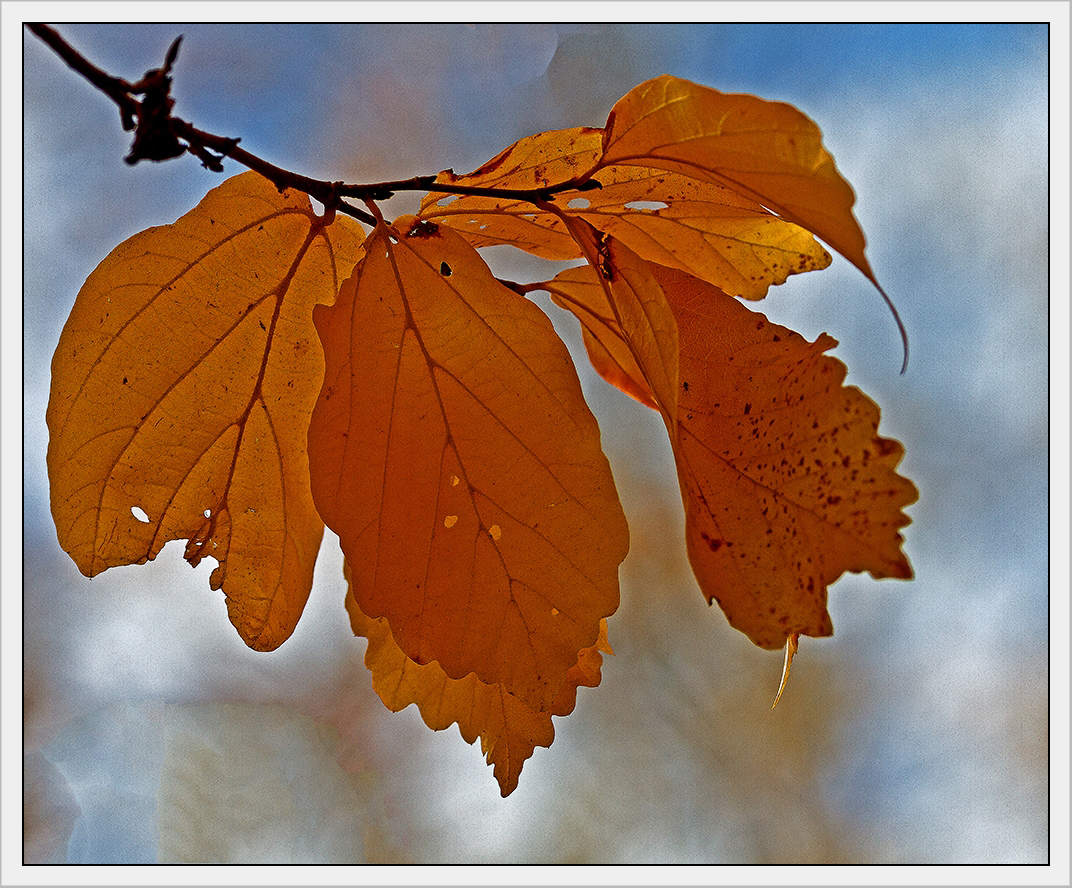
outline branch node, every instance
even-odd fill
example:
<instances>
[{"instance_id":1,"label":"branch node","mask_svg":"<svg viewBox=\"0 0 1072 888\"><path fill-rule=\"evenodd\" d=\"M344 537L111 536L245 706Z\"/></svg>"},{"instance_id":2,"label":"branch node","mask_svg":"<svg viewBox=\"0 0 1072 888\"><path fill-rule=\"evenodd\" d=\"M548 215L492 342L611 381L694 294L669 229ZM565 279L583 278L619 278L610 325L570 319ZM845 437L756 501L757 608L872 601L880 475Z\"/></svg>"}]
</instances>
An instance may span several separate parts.
<instances>
[{"instance_id":1,"label":"branch node","mask_svg":"<svg viewBox=\"0 0 1072 888\"><path fill-rule=\"evenodd\" d=\"M172 127L171 114L174 102L170 95L171 82L170 71L176 58L182 38L181 34L170 46L163 66L146 72L145 76L137 83L130 86L130 93L145 96L137 106L137 123L134 141L130 152L125 159L126 163L132 165L144 159L161 161L179 157L187 148L180 143ZM131 121L124 116L124 127ZM207 164L203 156L199 154L203 164ZM222 170L217 159L216 165Z\"/></svg>"}]
</instances>

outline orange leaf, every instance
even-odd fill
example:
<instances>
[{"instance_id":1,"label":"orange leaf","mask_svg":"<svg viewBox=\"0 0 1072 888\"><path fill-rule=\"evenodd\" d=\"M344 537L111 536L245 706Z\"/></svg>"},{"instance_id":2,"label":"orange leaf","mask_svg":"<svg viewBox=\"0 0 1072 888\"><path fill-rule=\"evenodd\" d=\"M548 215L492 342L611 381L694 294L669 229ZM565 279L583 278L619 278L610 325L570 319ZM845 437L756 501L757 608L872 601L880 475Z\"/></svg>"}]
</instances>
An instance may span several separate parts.
<instances>
[{"instance_id":1,"label":"orange leaf","mask_svg":"<svg viewBox=\"0 0 1072 888\"><path fill-rule=\"evenodd\" d=\"M792 106L747 95L727 94L681 79L665 75L638 85L614 105L605 127L603 166L626 164L675 171L691 177L725 185L820 237L847 258L877 286L877 281L864 254L865 238L852 212L855 197L852 189L836 170L833 159L822 145L820 130L814 122Z\"/></svg>"},{"instance_id":2,"label":"orange leaf","mask_svg":"<svg viewBox=\"0 0 1072 888\"><path fill-rule=\"evenodd\" d=\"M676 415L679 349L677 324L662 288L651 272L651 266L613 238L603 236L585 223L571 220L570 224L578 240L592 258L588 265L565 270L544 286L555 303L576 315L581 322L585 345L594 367L606 380L647 406L662 410L670 418Z\"/></svg>"},{"instance_id":3,"label":"orange leaf","mask_svg":"<svg viewBox=\"0 0 1072 888\"><path fill-rule=\"evenodd\" d=\"M912 576L898 530L910 522L901 509L918 498L914 485L894 471L904 452L900 442L878 436L879 409L855 387L844 387L845 365L823 354L837 343L825 333L814 343L752 311L715 288L679 272L654 267L679 323L681 356L676 458L686 511L687 548L693 569L708 600L717 600L731 623L763 648L780 649L792 633L822 637L834 631L826 609L827 587L846 571L906 579Z\"/></svg>"},{"instance_id":4,"label":"orange leaf","mask_svg":"<svg viewBox=\"0 0 1072 888\"><path fill-rule=\"evenodd\" d=\"M470 744L480 737L482 750L505 797L515 789L525 760L531 756L536 746L550 747L554 737L551 715L567 716L574 708L578 686L597 687L601 679L602 651L611 652L606 640L606 621L602 619L597 644L582 650L548 711L535 711L504 690L503 685L482 683L473 672L460 679L450 679L435 661L421 666L407 657L396 643L386 619L371 619L361 613L350 585L345 601L354 633L369 640L364 662L372 674L374 689L389 710L396 712L416 703L425 723L434 730L442 730L457 722L462 738Z\"/></svg>"},{"instance_id":5,"label":"orange leaf","mask_svg":"<svg viewBox=\"0 0 1072 888\"><path fill-rule=\"evenodd\" d=\"M828 267L831 256L802 227L774 216L755 202L719 184L697 180L668 171L620 166L600 169L597 177L603 188L575 196L567 191L557 200L571 207L570 212L621 242L644 259L688 272L717 286L732 295L750 299L763 299L770 285L783 283L789 275Z\"/></svg>"},{"instance_id":6,"label":"orange leaf","mask_svg":"<svg viewBox=\"0 0 1072 888\"><path fill-rule=\"evenodd\" d=\"M877 436L879 409L857 389L843 387L844 365L822 354L837 343L825 334L813 345L792 331L772 324L716 288L679 271L646 264L676 318L680 363L676 413L662 409L671 434L686 511L686 538L690 561L707 600L718 600L730 622L763 648L778 649L795 633L822 637L833 632L826 606L826 587L846 571L869 571L874 577L912 577L898 530L910 521L900 510L918 497L914 485L894 472L904 450L898 442ZM637 334L618 324L610 309L615 289L600 286L591 267L567 270L545 285L557 303L574 312L582 322L593 366L606 380L660 410L629 339ZM614 256L621 255L621 245L607 239Z\"/></svg>"},{"instance_id":7,"label":"orange leaf","mask_svg":"<svg viewBox=\"0 0 1072 888\"><path fill-rule=\"evenodd\" d=\"M473 248L454 232L410 217L371 233L365 256L331 308L318 308L314 317L328 361L323 390L313 412L309 441L314 498L327 524L338 534L353 572L354 597L364 614L386 618L402 651L420 665L436 660L451 679L473 673L543 712L550 707L580 651L596 642L600 620L618 607L617 569L628 548L628 532L594 420L584 401L569 354L537 307L497 282Z\"/></svg>"},{"instance_id":8,"label":"orange leaf","mask_svg":"<svg viewBox=\"0 0 1072 888\"><path fill-rule=\"evenodd\" d=\"M253 172L229 178L174 224L144 231L121 244L101 263L82 287L55 353L47 418L50 435L48 458L52 510L61 544L88 577L114 566L152 560L169 540L189 539L185 557L194 565L207 555L219 561L209 584L227 595L229 617L246 643L257 650L273 650L291 634L307 599L323 528L309 491L306 428L324 369L312 322L312 305L331 301L357 256L361 235L357 226L344 218L331 225L314 213L305 194L279 191Z\"/></svg>"},{"instance_id":9,"label":"orange leaf","mask_svg":"<svg viewBox=\"0 0 1072 888\"><path fill-rule=\"evenodd\" d=\"M781 284L792 274L825 268L830 264L830 256L807 231L770 213L759 204L724 186L667 171L621 166L600 170L598 178L602 188L583 191L567 190L555 196L555 205L564 213L582 220L623 243L642 258L686 271L742 299L762 299L771 284ZM471 196L439 200L437 195L425 200L420 215L457 229L476 247L505 243L549 259L571 259L580 255L560 216L525 201ZM486 184L473 174L453 180L466 185ZM563 172L550 164L539 168L546 172ZM553 178L530 187L554 185Z\"/></svg>"},{"instance_id":10,"label":"orange leaf","mask_svg":"<svg viewBox=\"0 0 1072 888\"><path fill-rule=\"evenodd\" d=\"M531 202L508 197L463 196L455 197L432 193L422 201L419 216L456 229L475 247L509 244L546 259L574 259L581 255L561 219L553 214L538 210ZM489 188L531 190L567 182L592 170L598 162L602 151L602 129L577 128L541 133L518 141L472 173L458 176L450 170L440 173L436 181L441 184ZM563 203L570 198L558 198Z\"/></svg>"}]
</instances>

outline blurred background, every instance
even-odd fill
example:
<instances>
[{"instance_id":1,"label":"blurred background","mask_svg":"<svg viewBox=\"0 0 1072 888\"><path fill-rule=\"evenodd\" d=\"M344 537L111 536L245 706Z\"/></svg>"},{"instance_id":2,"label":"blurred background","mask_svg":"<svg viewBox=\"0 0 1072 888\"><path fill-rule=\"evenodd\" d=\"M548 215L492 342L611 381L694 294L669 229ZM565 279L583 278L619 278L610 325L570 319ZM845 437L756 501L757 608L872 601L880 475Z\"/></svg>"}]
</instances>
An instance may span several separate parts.
<instances>
[{"instance_id":1,"label":"blurred background","mask_svg":"<svg viewBox=\"0 0 1072 888\"><path fill-rule=\"evenodd\" d=\"M116 109L29 33L24 33L24 850L26 863L274 862L555 863L1045 863L1049 860L1048 557L1048 27L1044 25L365 25L66 24L58 30L99 67L133 81L160 62L174 36L185 35L174 73L177 114L283 166L317 177L362 182L476 167L517 139L549 128L603 124L614 101L642 80L665 73L793 104L813 118L856 195L870 261L909 329L912 361L902 378L900 340L880 296L839 256L829 270L792 279L754 307L812 339L825 330L841 342L834 354L884 412L880 432L906 444L901 470L921 491L904 534L917 579L909 583L845 576L829 592L835 637L803 640L785 697L771 712L783 658L754 647L704 603L685 560L681 507L668 444L657 417L604 384L585 365L575 322L548 308L575 354L631 524L632 542L599 689L581 689L573 716L556 720L556 742L527 761L517 791L504 801L482 757L455 730L431 733L414 708L392 715L378 702L344 612L341 556L327 535L312 596L294 637L271 655L246 650L227 620L223 596L208 589L209 560L191 571L175 542L153 563L84 579L58 546L48 507L45 416L51 356L80 284L112 247L144 227L172 222L221 180L191 158L130 168ZM549 277L547 265L502 247L487 253L498 272L521 281ZM414 209L409 197L390 206L394 214Z\"/></svg>"}]
</instances>

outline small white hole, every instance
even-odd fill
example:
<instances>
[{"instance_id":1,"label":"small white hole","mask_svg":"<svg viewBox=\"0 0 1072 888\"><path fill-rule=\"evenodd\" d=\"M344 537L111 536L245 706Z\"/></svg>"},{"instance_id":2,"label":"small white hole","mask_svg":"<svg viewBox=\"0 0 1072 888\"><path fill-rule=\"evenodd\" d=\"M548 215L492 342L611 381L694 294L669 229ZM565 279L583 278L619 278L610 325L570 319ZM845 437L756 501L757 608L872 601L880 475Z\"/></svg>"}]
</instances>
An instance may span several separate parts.
<instances>
[{"instance_id":1,"label":"small white hole","mask_svg":"<svg viewBox=\"0 0 1072 888\"><path fill-rule=\"evenodd\" d=\"M624 204L625 209L640 210L658 210L667 208L668 204L662 201L650 201L638 200L628 202Z\"/></svg>"},{"instance_id":2,"label":"small white hole","mask_svg":"<svg viewBox=\"0 0 1072 888\"><path fill-rule=\"evenodd\" d=\"M567 203L567 207L571 209L585 209L590 206L590 202L587 198L581 197L577 197L572 199Z\"/></svg>"},{"instance_id":3,"label":"small white hole","mask_svg":"<svg viewBox=\"0 0 1072 888\"><path fill-rule=\"evenodd\" d=\"M203 513L204 517L206 518L210 518L211 516L211 510L209 509L205 509Z\"/></svg>"},{"instance_id":4,"label":"small white hole","mask_svg":"<svg viewBox=\"0 0 1072 888\"><path fill-rule=\"evenodd\" d=\"M145 511L139 507L135 506L130 508L132 514L139 522L148 523L150 519Z\"/></svg>"}]
</instances>

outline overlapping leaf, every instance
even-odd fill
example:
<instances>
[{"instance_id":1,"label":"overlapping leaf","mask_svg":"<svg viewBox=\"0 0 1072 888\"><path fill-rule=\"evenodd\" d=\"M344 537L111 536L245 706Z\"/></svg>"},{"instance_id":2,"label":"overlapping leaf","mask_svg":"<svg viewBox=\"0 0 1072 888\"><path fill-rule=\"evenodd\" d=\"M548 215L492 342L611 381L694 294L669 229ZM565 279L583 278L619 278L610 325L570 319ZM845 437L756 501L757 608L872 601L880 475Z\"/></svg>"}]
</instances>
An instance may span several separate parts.
<instances>
[{"instance_id":1,"label":"overlapping leaf","mask_svg":"<svg viewBox=\"0 0 1072 888\"><path fill-rule=\"evenodd\" d=\"M878 436L879 409L857 389L843 386L844 365L822 354L837 343L825 334L811 344L792 331L773 324L710 285L675 270L650 265L650 273L660 284L679 326L680 366L674 449L686 512L686 535L690 561L704 594L720 603L730 622L763 648L780 649L791 633L823 637L833 632L826 606L826 587L846 571L868 571L875 577L910 578L911 569L901 550L900 528L909 522L901 509L917 499L914 486L895 472L904 450L898 442ZM599 285L597 274L589 267L561 273L547 286L604 347L593 364L610 382L618 384L615 371L633 380L640 367L623 360L608 374L602 361L631 355L628 330L606 320L608 310L601 300L614 297L614 290Z\"/></svg>"},{"instance_id":2,"label":"overlapping leaf","mask_svg":"<svg viewBox=\"0 0 1072 888\"><path fill-rule=\"evenodd\" d=\"M56 353L48 415L52 506L61 543L86 574L153 558L169 539L187 539L186 559L218 558L210 583L226 593L231 620L250 646L271 650L291 633L307 597L324 521L339 535L346 558L351 627L369 640L366 658L378 694L393 711L414 703L434 730L457 724L468 743L478 738L506 796L535 747L553 740L552 716L571 712L578 687L598 685L608 617L618 606L617 574L629 537L599 437L566 350L540 311L494 277L473 248L508 243L544 258L586 260L542 285L579 319L591 362L605 379L665 417L686 509L687 552L701 587L758 646L794 650L797 635L828 636L827 586L847 570L907 579L912 571L899 546L915 487L896 473L902 446L878 435L878 407L845 380L827 334L813 343L745 308L735 297L758 299L790 275L830 264L817 235L875 281L852 208L855 199L809 119L790 106L661 77L634 88L615 105L603 129L575 128L523 138L471 174L436 178L464 195L429 194L416 217L377 224L366 242L350 220L318 217L304 197L281 193L252 173L230 179L174 225L141 233L112 252L81 291Z\"/></svg>"},{"instance_id":3,"label":"overlapping leaf","mask_svg":"<svg viewBox=\"0 0 1072 888\"><path fill-rule=\"evenodd\" d=\"M312 323L313 304L331 301L357 257L361 233L348 219L331 226L314 213L305 194L279 191L253 172L229 179L173 225L149 229L120 244L97 268L81 289L54 356L47 420L50 434L48 458L52 510L61 544L88 577L116 565L144 562L155 557L169 540L189 539L185 557L194 565L205 555L219 560L210 584L226 594L230 618L248 645L270 651L287 639L304 607L323 528L309 492L306 430L324 368Z\"/></svg>"},{"instance_id":4,"label":"overlapping leaf","mask_svg":"<svg viewBox=\"0 0 1072 888\"><path fill-rule=\"evenodd\" d=\"M585 344L592 363L604 378L645 405L658 409L671 419L677 414L679 348L677 323L662 288L652 274L651 267L621 243L602 235L583 222L570 221L571 228L590 259L590 264L561 272L547 287L556 303L574 313L581 321Z\"/></svg>"},{"instance_id":5,"label":"overlapping leaf","mask_svg":"<svg viewBox=\"0 0 1072 888\"><path fill-rule=\"evenodd\" d=\"M314 499L327 524L338 534L353 575L354 597L362 612L372 618L386 617L400 649L419 665L437 661L448 677L460 680L473 671L482 682L499 685L533 710L548 711L582 650L596 643L600 621L618 607L618 566L626 553L628 532L594 420L585 403L569 355L540 310L496 281L473 248L454 232L410 218L390 227L381 224L369 237L366 254L332 307L318 308L314 318L328 359L324 386L313 413L309 441Z\"/></svg>"},{"instance_id":6,"label":"overlapping leaf","mask_svg":"<svg viewBox=\"0 0 1072 888\"><path fill-rule=\"evenodd\" d=\"M448 196L432 192L422 202L419 216L456 229L475 247L509 244L546 259L572 259L581 257L581 253L561 218L538 208L530 201L507 196ZM448 169L437 176L437 182L447 185L518 190L533 190L571 181L594 170L602 153L602 130L584 127L541 133L518 141L472 173L458 176ZM558 198L564 205L577 192Z\"/></svg>"},{"instance_id":7,"label":"overlapping leaf","mask_svg":"<svg viewBox=\"0 0 1072 888\"><path fill-rule=\"evenodd\" d=\"M396 712L416 703L426 724L438 732L457 722L462 737L470 744L480 738L482 750L498 781L504 798L516 788L522 767L537 746L550 747L554 737L551 715L566 716L574 710L578 687L597 687L601 679L602 652L611 653L607 638L606 620L601 621L597 644L580 651L577 663L566 673L565 681L547 711L532 710L500 685L481 682L473 672L461 679L451 679L435 661L421 666L407 657L398 646L385 619L373 620L361 613L350 585L345 602L353 631L368 640L365 662L372 675L373 687L388 709Z\"/></svg>"},{"instance_id":8,"label":"overlapping leaf","mask_svg":"<svg viewBox=\"0 0 1072 888\"><path fill-rule=\"evenodd\" d=\"M851 210L856 196L836 168L832 156L825 150L818 125L791 105L740 94L727 94L678 78L665 75L638 85L614 105L604 131L602 165L622 164L663 169L726 186L819 236L878 285L864 252L865 238Z\"/></svg>"},{"instance_id":9,"label":"overlapping leaf","mask_svg":"<svg viewBox=\"0 0 1072 888\"><path fill-rule=\"evenodd\" d=\"M570 180L581 169L598 172L599 189L565 190L555 196L556 213L523 200L504 197L465 196L451 199L429 194L422 204L421 216L455 228L475 246L509 244L548 259L574 259L581 255L560 214L575 217L616 238L645 259L684 270L748 300L762 298L771 284L782 284L790 274L827 267L831 258L807 231L775 216L759 204L725 186L676 173L637 166L600 167L602 130L579 128L541 134L519 142L477 171L461 177L448 171L439 175L439 182L475 187L500 187L535 189ZM552 160L556 147L566 152L561 160Z\"/></svg>"}]
</instances>

